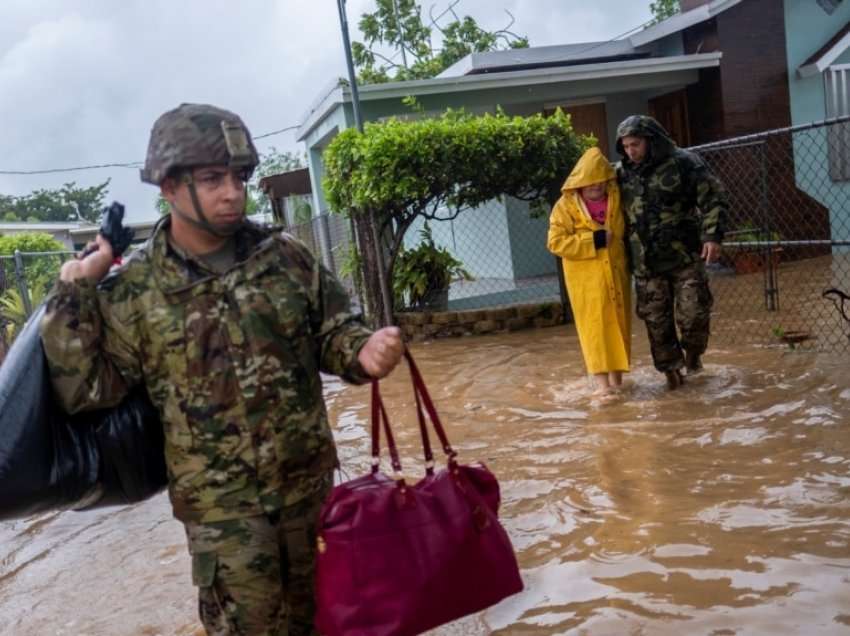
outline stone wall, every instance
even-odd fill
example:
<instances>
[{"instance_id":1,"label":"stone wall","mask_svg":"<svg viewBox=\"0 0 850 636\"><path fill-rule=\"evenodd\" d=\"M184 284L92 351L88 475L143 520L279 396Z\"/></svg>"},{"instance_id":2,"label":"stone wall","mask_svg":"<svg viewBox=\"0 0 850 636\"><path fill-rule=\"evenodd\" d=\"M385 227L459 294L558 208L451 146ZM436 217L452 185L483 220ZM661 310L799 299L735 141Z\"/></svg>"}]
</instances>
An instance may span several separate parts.
<instances>
[{"instance_id":1,"label":"stone wall","mask_svg":"<svg viewBox=\"0 0 850 636\"><path fill-rule=\"evenodd\" d=\"M396 323L402 330L407 339L413 341L445 337L486 334L532 328L550 327L563 323L563 305L557 301L537 304L519 305L499 308L462 311L432 312L401 312L396 314Z\"/></svg>"}]
</instances>

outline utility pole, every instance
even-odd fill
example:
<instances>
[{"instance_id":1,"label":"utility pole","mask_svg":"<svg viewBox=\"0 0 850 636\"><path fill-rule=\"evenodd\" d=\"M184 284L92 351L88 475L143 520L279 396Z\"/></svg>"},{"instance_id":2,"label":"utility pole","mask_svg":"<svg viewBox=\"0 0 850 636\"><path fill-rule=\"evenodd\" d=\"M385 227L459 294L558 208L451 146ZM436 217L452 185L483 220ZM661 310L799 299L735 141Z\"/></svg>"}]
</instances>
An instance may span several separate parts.
<instances>
[{"instance_id":1,"label":"utility pole","mask_svg":"<svg viewBox=\"0 0 850 636\"><path fill-rule=\"evenodd\" d=\"M348 25L345 6L346 0L337 0L346 61L350 87L352 96L352 104L354 115L355 125L359 132L363 132L363 122L360 107L359 93L356 78L351 52Z\"/></svg>"},{"instance_id":2,"label":"utility pole","mask_svg":"<svg viewBox=\"0 0 850 636\"><path fill-rule=\"evenodd\" d=\"M346 0L337 0L343 41L352 99L352 105L356 129L363 133L363 120L361 111L358 87L351 52L348 24L345 7ZM376 221L373 210L369 210L369 224L374 246L377 272L383 308L383 320L385 325L393 325L391 298L389 294L385 276L383 252L379 238Z\"/></svg>"}]
</instances>

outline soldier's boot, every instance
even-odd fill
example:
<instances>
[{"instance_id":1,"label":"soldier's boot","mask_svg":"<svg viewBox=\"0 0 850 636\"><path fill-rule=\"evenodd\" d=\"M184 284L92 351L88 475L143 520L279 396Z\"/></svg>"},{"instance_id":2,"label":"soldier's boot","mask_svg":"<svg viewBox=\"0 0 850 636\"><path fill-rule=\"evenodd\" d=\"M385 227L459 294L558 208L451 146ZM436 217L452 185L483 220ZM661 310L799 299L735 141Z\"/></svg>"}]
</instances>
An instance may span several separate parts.
<instances>
[{"instance_id":1,"label":"soldier's boot","mask_svg":"<svg viewBox=\"0 0 850 636\"><path fill-rule=\"evenodd\" d=\"M674 390L680 387L684 384L684 378L680 370L676 369L674 370L670 370L665 372L665 376L667 381L667 385L669 390Z\"/></svg>"},{"instance_id":2,"label":"soldier's boot","mask_svg":"<svg viewBox=\"0 0 850 636\"><path fill-rule=\"evenodd\" d=\"M688 376L698 373L704 369L701 360L700 355L692 352L686 352L685 359L685 364Z\"/></svg>"}]
</instances>

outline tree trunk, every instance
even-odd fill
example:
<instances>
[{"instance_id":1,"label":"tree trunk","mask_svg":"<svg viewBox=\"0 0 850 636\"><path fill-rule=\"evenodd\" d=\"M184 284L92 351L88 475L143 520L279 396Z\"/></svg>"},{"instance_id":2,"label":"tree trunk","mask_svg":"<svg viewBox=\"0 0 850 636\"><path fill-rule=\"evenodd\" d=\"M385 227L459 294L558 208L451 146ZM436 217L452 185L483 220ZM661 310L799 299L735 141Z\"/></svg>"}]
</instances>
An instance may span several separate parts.
<instances>
[{"instance_id":1,"label":"tree trunk","mask_svg":"<svg viewBox=\"0 0 850 636\"><path fill-rule=\"evenodd\" d=\"M382 266L378 259L378 247L375 243L371 220L367 211L356 211L353 216L356 228L359 249L363 271L363 283L367 317L373 327L386 326L386 314L392 315L392 306L387 313L384 304L384 293L389 290L381 291L381 277L377 269ZM391 290L387 297L392 299Z\"/></svg>"}]
</instances>

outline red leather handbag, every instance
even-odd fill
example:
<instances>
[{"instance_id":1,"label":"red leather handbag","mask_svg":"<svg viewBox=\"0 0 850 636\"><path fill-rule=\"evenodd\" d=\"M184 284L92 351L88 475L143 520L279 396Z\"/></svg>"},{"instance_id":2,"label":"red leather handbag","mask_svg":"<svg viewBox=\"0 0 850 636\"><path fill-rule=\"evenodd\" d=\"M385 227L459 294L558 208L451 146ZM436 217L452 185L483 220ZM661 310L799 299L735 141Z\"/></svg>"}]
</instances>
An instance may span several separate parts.
<instances>
[{"instance_id":1,"label":"red leather handbag","mask_svg":"<svg viewBox=\"0 0 850 636\"><path fill-rule=\"evenodd\" d=\"M511 542L497 518L500 497L498 481L483 464L459 465L419 372L409 352L404 351L412 377L426 466L424 478L412 485L401 476L401 464L377 381L372 382L372 469L369 474L334 487L320 514L316 580L317 611L316 628L325 636L403 636L417 634L447 622L481 610L524 588ZM447 455L447 468L435 471L423 405ZM379 470L381 422L384 428L394 473L392 479Z\"/></svg>"}]
</instances>

